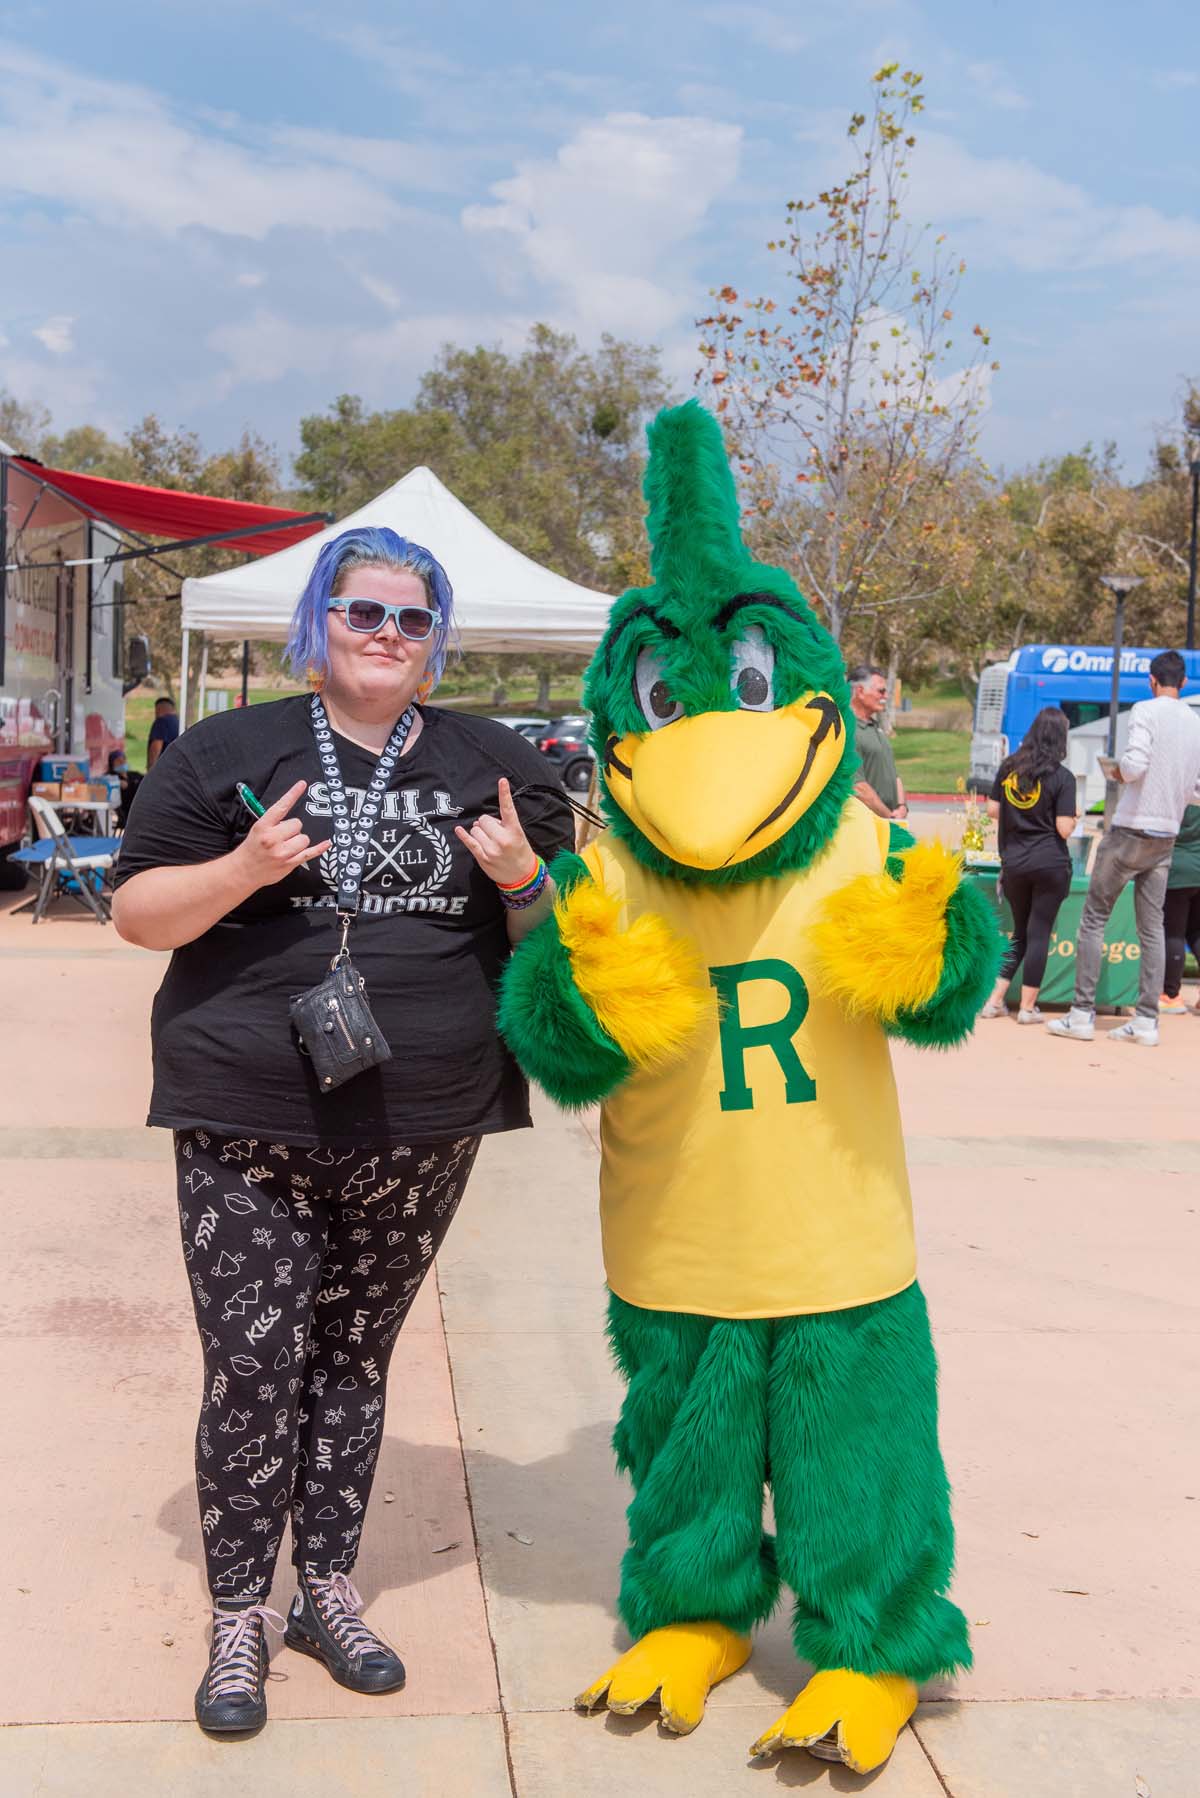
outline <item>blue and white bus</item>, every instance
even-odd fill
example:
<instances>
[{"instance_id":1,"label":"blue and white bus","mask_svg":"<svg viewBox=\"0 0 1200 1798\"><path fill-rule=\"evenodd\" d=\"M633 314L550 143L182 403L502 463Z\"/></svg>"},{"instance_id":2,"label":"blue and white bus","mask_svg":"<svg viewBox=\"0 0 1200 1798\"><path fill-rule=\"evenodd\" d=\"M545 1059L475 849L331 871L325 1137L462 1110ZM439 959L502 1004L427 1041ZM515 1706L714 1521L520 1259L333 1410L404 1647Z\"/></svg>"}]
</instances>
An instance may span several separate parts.
<instances>
[{"instance_id":1,"label":"blue and white bus","mask_svg":"<svg viewBox=\"0 0 1200 1798\"><path fill-rule=\"evenodd\" d=\"M1000 762L1019 746L1035 714L1043 707L1057 704L1067 715L1070 726L1067 762L1080 783L1082 803L1087 807L1103 802L1106 783L1095 758L1105 752L1112 684L1113 649L1090 645L1025 645L1003 662L986 667L979 680L970 757L970 784L977 788L990 788ZM1128 731L1128 711L1135 702L1150 697L1148 670L1156 649L1130 647L1121 652L1118 695L1117 754L1123 753ZM1200 709L1200 651L1182 651L1188 673L1183 699Z\"/></svg>"}]
</instances>

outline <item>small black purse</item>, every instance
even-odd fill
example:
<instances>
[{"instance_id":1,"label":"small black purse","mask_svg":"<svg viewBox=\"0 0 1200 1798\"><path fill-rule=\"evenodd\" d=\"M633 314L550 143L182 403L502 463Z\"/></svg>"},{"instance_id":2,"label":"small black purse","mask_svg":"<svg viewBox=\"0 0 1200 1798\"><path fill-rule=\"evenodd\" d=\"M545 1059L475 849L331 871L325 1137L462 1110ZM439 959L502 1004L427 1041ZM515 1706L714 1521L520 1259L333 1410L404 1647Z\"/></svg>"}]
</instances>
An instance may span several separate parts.
<instances>
[{"instance_id":1,"label":"small black purse","mask_svg":"<svg viewBox=\"0 0 1200 1798\"><path fill-rule=\"evenodd\" d=\"M302 1047L311 1059L322 1092L329 1092L363 1071L392 1059L391 1048L376 1022L365 997L365 978L358 974L344 949L335 958L322 982L292 999L288 1012Z\"/></svg>"}]
</instances>

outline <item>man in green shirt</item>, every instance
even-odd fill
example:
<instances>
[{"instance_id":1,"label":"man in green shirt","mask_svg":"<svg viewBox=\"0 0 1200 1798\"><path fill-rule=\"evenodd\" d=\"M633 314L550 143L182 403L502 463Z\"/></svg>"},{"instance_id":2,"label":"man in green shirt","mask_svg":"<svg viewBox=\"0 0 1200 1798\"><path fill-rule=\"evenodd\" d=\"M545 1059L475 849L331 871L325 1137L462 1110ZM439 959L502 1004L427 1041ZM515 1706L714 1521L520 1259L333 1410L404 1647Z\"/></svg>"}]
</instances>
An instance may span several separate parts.
<instances>
[{"instance_id":1,"label":"man in green shirt","mask_svg":"<svg viewBox=\"0 0 1200 1798\"><path fill-rule=\"evenodd\" d=\"M851 688L851 705L856 721L856 743L860 765L860 776L855 786L856 795L879 817L902 820L908 816L908 808L902 783L897 773L892 746L878 722L887 705L887 685L882 671L868 665L859 665L849 671L848 678Z\"/></svg>"}]
</instances>

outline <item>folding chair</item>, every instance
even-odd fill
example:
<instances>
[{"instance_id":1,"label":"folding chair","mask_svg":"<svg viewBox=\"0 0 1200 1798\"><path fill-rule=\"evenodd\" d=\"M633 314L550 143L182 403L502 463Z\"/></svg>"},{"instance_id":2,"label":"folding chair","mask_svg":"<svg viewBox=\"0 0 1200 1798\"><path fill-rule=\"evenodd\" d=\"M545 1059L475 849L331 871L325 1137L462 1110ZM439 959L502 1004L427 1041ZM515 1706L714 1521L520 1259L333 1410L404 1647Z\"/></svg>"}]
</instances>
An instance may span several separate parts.
<instances>
[{"instance_id":1,"label":"folding chair","mask_svg":"<svg viewBox=\"0 0 1200 1798\"><path fill-rule=\"evenodd\" d=\"M121 845L117 837L68 837L54 806L42 798L31 796L28 802L40 840L28 848L17 851L8 858L40 871L40 887L34 899L14 909L18 911L32 909L34 924L41 920L52 898L61 890L91 911L101 925L109 921L110 907L106 894L95 887L95 873L107 874Z\"/></svg>"}]
</instances>

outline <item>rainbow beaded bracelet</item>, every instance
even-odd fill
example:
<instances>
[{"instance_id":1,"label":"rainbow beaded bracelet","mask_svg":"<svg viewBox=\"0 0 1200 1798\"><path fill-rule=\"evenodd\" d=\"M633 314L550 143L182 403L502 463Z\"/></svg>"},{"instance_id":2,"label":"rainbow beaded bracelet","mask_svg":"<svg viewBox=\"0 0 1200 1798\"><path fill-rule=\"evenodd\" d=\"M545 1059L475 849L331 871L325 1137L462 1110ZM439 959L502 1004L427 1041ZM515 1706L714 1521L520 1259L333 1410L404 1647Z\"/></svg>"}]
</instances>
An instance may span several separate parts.
<instances>
[{"instance_id":1,"label":"rainbow beaded bracelet","mask_svg":"<svg viewBox=\"0 0 1200 1798\"><path fill-rule=\"evenodd\" d=\"M509 909L522 909L536 902L544 890L548 880L548 870L543 859L538 856L531 874L522 881L512 886L497 883L502 904Z\"/></svg>"}]
</instances>

